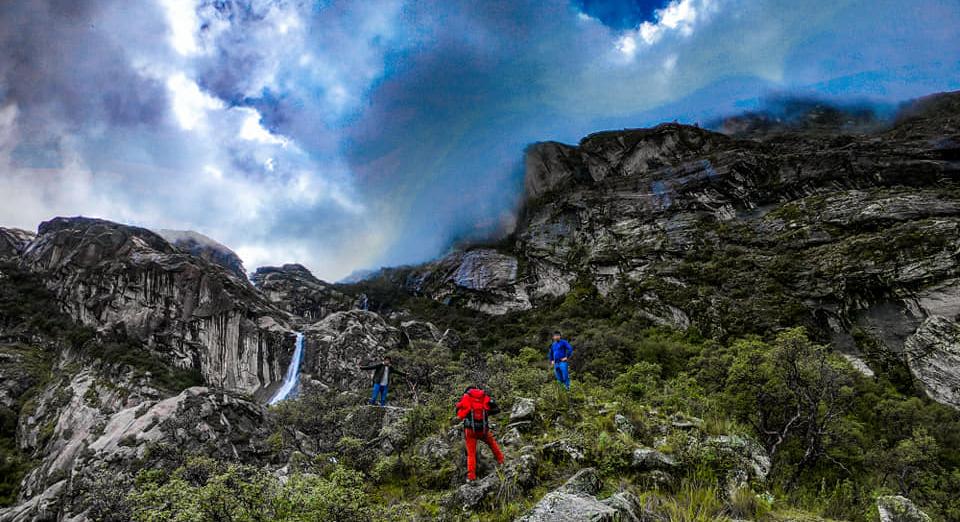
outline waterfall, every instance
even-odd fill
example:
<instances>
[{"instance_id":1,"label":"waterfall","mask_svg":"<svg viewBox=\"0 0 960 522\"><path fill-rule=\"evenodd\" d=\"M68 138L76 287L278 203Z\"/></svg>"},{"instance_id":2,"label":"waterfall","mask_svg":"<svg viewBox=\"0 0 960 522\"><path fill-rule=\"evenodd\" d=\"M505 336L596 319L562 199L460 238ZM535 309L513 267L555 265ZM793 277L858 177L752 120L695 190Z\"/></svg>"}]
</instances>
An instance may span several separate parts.
<instances>
[{"instance_id":1,"label":"waterfall","mask_svg":"<svg viewBox=\"0 0 960 522\"><path fill-rule=\"evenodd\" d=\"M300 332L296 332L296 344L294 353L284 378L282 385L268 402L268 404L273 405L288 398L288 397L295 389L299 381L300 366L303 356L304 334Z\"/></svg>"}]
</instances>

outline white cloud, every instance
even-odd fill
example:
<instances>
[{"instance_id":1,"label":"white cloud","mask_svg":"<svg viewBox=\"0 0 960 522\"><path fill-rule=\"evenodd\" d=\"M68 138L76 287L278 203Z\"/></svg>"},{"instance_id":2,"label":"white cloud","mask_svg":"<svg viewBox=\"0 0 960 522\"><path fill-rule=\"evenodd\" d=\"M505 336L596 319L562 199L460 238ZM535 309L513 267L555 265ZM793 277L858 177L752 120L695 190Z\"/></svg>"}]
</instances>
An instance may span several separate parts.
<instances>
[{"instance_id":1,"label":"white cloud","mask_svg":"<svg viewBox=\"0 0 960 522\"><path fill-rule=\"evenodd\" d=\"M190 131L206 125L208 111L224 108L224 102L202 91L196 82L186 77L184 73L180 72L170 76L167 81L167 87L170 93L172 110L177 121L182 129Z\"/></svg>"},{"instance_id":2,"label":"white cloud","mask_svg":"<svg viewBox=\"0 0 960 522\"><path fill-rule=\"evenodd\" d=\"M713 0L672 0L666 7L655 11L655 21L644 21L636 29L629 31L618 40L617 48L621 53L633 56L636 51L635 47L629 52L625 52L621 43L624 39L629 38L634 42L638 39L649 46L655 44L668 34L677 33L687 38L692 35L698 23L703 22L708 15L716 9Z\"/></svg>"},{"instance_id":3,"label":"white cloud","mask_svg":"<svg viewBox=\"0 0 960 522\"><path fill-rule=\"evenodd\" d=\"M256 110L251 108L241 107L233 109L245 114L242 125L239 132L239 137L244 140L253 141L264 144L269 144L285 146L289 143L285 137L275 135L270 132L261 125L261 114Z\"/></svg>"},{"instance_id":4,"label":"white cloud","mask_svg":"<svg viewBox=\"0 0 960 522\"><path fill-rule=\"evenodd\" d=\"M170 31L169 36L170 43L174 50L185 57L199 52L199 47L195 35L200 26L196 12L197 6L195 0L160 0L168 21Z\"/></svg>"}]
</instances>

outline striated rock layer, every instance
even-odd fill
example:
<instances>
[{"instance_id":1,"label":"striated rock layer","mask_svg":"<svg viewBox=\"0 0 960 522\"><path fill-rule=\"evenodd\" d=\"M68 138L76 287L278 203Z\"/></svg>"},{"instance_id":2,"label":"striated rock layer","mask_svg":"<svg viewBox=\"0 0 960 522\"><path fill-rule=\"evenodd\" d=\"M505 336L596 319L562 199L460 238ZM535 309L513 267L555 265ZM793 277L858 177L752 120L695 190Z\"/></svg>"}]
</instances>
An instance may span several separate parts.
<instances>
[{"instance_id":1,"label":"striated rock layer","mask_svg":"<svg viewBox=\"0 0 960 522\"><path fill-rule=\"evenodd\" d=\"M251 278L254 285L273 303L286 311L310 321L319 321L331 313L349 310L355 307L355 299L334 289L332 285L318 279L304 266L297 264L286 264L280 267L259 267Z\"/></svg>"},{"instance_id":2,"label":"striated rock layer","mask_svg":"<svg viewBox=\"0 0 960 522\"><path fill-rule=\"evenodd\" d=\"M90 218L56 218L40 224L38 236L24 249L21 262L30 269L45 274L49 285L64 310L78 322L103 330L120 330L131 338L143 342L146 348L180 368L199 368L206 382L216 387L254 393L281 381L293 348L294 336L287 325L289 317L260 296L247 282L224 268L178 250L158 235L148 230Z\"/></svg>"}]
</instances>

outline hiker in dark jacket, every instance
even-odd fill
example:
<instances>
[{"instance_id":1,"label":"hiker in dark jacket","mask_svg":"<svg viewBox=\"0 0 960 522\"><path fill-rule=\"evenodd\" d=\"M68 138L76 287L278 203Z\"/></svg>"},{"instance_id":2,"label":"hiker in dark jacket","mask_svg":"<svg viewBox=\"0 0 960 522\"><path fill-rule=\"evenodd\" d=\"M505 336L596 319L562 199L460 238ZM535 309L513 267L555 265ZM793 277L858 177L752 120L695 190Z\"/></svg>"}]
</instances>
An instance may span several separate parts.
<instances>
[{"instance_id":1,"label":"hiker in dark jacket","mask_svg":"<svg viewBox=\"0 0 960 522\"><path fill-rule=\"evenodd\" d=\"M568 360L573 355L573 348L568 341L563 339L560 332L556 331L553 335L553 342L550 347L549 352L549 359L554 370L555 377L568 391L570 387L569 364Z\"/></svg>"},{"instance_id":2,"label":"hiker in dark jacket","mask_svg":"<svg viewBox=\"0 0 960 522\"><path fill-rule=\"evenodd\" d=\"M368 403L372 405L376 404L379 396L379 404L385 407L387 400L388 387L391 379L396 375L406 375L405 373L393 367L391 357L385 356L382 363L360 366L360 370L374 370L373 377L373 391Z\"/></svg>"},{"instance_id":3,"label":"hiker in dark jacket","mask_svg":"<svg viewBox=\"0 0 960 522\"><path fill-rule=\"evenodd\" d=\"M504 456L491 432L488 417L500 411L499 406L482 388L470 386L456 405L456 416L463 421L467 458L467 480L472 481L476 479L476 444L478 440L484 441L491 449L498 463L503 464Z\"/></svg>"}]
</instances>

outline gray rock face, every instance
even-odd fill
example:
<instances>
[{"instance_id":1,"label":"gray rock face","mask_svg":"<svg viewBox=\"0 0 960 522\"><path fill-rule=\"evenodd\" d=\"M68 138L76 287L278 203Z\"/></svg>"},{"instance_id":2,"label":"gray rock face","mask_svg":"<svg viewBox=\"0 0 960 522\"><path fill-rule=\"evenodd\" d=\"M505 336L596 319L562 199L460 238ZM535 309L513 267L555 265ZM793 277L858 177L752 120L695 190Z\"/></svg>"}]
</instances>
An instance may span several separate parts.
<instances>
[{"instance_id":1,"label":"gray rock face","mask_svg":"<svg viewBox=\"0 0 960 522\"><path fill-rule=\"evenodd\" d=\"M176 248L228 269L238 277L245 280L247 275L241 259L233 250L202 234L192 231L183 231L162 229L155 231Z\"/></svg>"},{"instance_id":2,"label":"gray rock face","mask_svg":"<svg viewBox=\"0 0 960 522\"><path fill-rule=\"evenodd\" d=\"M146 348L179 367L200 369L206 382L214 386L253 393L281 381L293 350L294 337L287 325L288 316L265 300L248 284L223 268L178 250L158 235L148 230L89 218L57 218L40 225L38 237L25 248L21 261L25 266L44 275L65 312L81 323L103 330L122 330L129 337L143 342Z\"/></svg>"},{"instance_id":3,"label":"gray rock face","mask_svg":"<svg viewBox=\"0 0 960 522\"><path fill-rule=\"evenodd\" d=\"M880 522L931 522L931 518L919 509L908 499L902 496L882 496L877 498L877 506L880 518Z\"/></svg>"},{"instance_id":4,"label":"gray rock face","mask_svg":"<svg viewBox=\"0 0 960 522\"><path fill-rule=\"evenodd\" d=\"M35 234L21 229L0 227L0 260L7 259L14 259L20 256L28 244L35 238Z\"/></svg>"},{"instance_id":5,"label":"gray rock face","mask_svg":"<svg viewBox=\"0 0 960 522\"><path fill-rule=\"evenodd\" d=\"M602 501L598 500L595 496L599 490L600 480L595 469L587 468L578 472L562 486L544 496L530 512L517 519L518 522L547 522L568 521L623 522L640 520L641 510L639 499L629 492L622 492Z\"/></svg>"},{"instance_id":6,"label":"gray rock face","mask_svg":"<svg viewBox=\"0 0 960 522\"><path fill-rule=\"evenodd\" d=\"M953 321L960 315L960 191L959 93L947 93L919 103L892 128L857 128L864 133L844 135L841 128L818 134L817 125L802 132L740 134L752 139L741 139L676 123L645 129L598 133L584 138L576 147L550 142L531 146L526 154L526 200L517 222L512 248L499 254L517 259L517 274L491 286L514 280L508 302L533 302L566 294L577 281L592 283L601 294L627 300L637 315L658 324L684 329L692 326L714 337L767 332L786 326L802 325L827 337L848 354L859 356L854 333L863 333L897 357L907 359L905 343L917 333L913 347L931 335L917 330L934 315ZM924 370L915 362L915 373L937 400L951 402L948 377L960 374L952 356L940 355ZM505 293L477 289L490 287L470 283L485 278L454 277L463 260L455 256L423 270L431 274L444 265L450 281L465 281L476 309L504 314L521 306L475 306L485 292L488 300L503 302ZM430 278L412 277L422 294L456 304L450 292L436 292ZM483 258L480 266L504 266ZM940 354L951 353L941 343Z\"/></svg>"},{"instance_id":7,"label":"gray rock face","mask_svg":"<svg viewBox=\"0 0 960 522\"><path fill-rule=\"evenodd\" d=\"M306 342L306 351L302 371L311 374L312 378L326 385L337 389L367 392L371 379L370 372L360 370L359 365L378 362L389 352L400 347L401 335L398 329L387 324L382 317L373 312L358 310L333 313L322 320L305 328Z\"/></svg>"},{"instance_id":8,"label":"gray rock face","mask_svg":"<svg viewBox=\"0 0 960 522\"><path fill-rule=\"evenodd\" d=\"M45 441L30 436L22 437L26 444L39 444L32 449L41 462L24 480L20 494L20 505L0 513L0 520L40 520L49 509L56 509L56 519L86 519L82 487L101 477L122 481L132 481L149 447L155 455L160 448L172 448L179 454L201 454L232 461L255 462L268 453L265 442L273 427L261 405L226 392L215 392L203 387L189 388L176 396L159 400L150 395L137 395L135 383L119 381L104 387L101 375L91 371L81 371L71 381L68 388L72 396L66 404L58 406L54 397L62 393L54 386L52 395L41 398L35 417L53 425L53 434ZM26 422L21 431L36 431L36 422Z\"/></svg>"},{"instance_id":9,"label":"gray rock face","mask_svg":"<svg viewBox=\"0 0 960 522\"><path fill-rule=\"evenodd\" d=\"M905 346L908 365L914 376L922 383L927 394L939 402L960 408L960 325L956 322L940 316L930 316L907 341Z\"/></svg>"},{"instance_id":10,"label":"gray rock face","mask_svg":"<svg viewBox=\"0 0 960 522\"><path fill-rule=\"evenodd\" d=\"M495 315L532 308L525 289L518 279L518 261L516 257L501 253L495 250L483 248L467 251L454 252L436 261L419 266L382 270L378 277L386 279L415 295L422 295L441 302L457 305Z\"/></svg>"},{"instance_id":11,"label":"gray rock face","mask_svg":"<svg viewBox=\"0 0 960 522\"><path fill-rule=\"evenodd\" d=\"M298 264L287 264L280 267L259 267L251 278L254 285L272 302L286 311L312 322L319 321L331 313L349 310L355 308L355 299L338 291L331 285L318 279L306 268Z\"/></svg>"}]
</instances>

